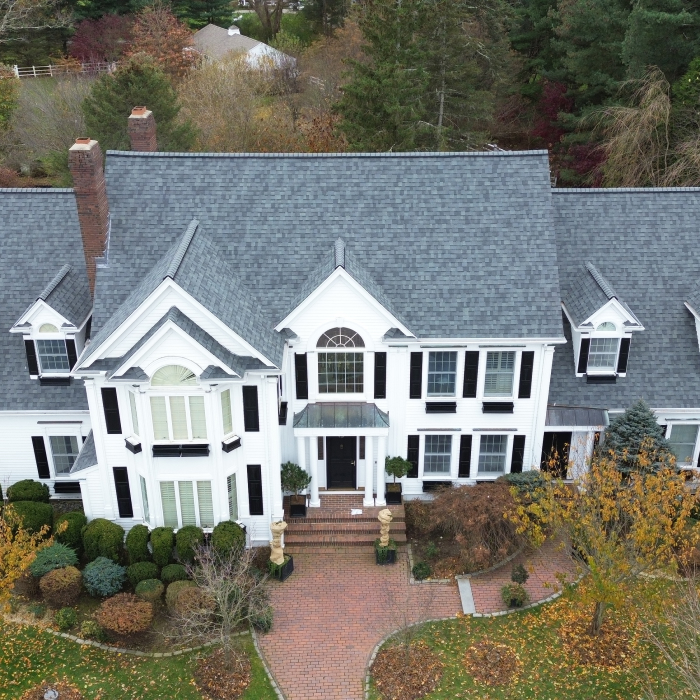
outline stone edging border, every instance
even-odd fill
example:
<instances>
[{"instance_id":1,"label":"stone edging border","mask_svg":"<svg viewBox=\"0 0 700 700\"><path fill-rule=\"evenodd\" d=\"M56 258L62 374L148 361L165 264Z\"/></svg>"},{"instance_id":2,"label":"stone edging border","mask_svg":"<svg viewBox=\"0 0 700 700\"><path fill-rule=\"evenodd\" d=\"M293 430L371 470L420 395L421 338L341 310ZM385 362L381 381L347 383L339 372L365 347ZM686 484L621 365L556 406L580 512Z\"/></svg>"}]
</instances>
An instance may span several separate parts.
<instances>
[{"instance_id":1,"label":"stone edging border","mask_svg":"<svg viewBox=\"0 0 700 700\"><path fill-rule=\"evenodd\" d=\"M275 678L268 664L258 640L258 633L251 627L251 633L255 648L257 652L267 676L277 696L278 700L287 700L281 688Z\"/></svg>"}]
</instances>

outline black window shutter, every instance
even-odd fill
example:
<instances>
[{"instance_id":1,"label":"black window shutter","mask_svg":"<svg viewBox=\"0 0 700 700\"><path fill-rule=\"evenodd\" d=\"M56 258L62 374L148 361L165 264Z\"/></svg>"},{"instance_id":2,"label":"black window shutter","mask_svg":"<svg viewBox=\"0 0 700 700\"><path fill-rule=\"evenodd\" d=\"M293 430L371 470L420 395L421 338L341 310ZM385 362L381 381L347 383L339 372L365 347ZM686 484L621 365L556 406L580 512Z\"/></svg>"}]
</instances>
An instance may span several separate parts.
<instances>
[{"instance_id":1,"label":"black window shutter","mask_svg":"<svg viewBox=\"0 0 700 700\"><path fill-rule=\"evenodd\" d=\"M621 339L619 355L618 357L617 372L619 374L626 373L627 369L628 359L631 341L630 337Z\"/></svg>"},{"instance_id":2,"label":"black window shutter","mask_svg":"<svg viewBox=\"0 0 700 700\"><path fill-rule=\"evenodd\" d=\"M590 338L581 338L577 373L581 374L585 374L587 372L587 368L590 345Z\"/></svg>"},{"instance_id":3,"label":"black window shutter","mask_svg":"<svg viewBox=\"0 0 700 700\"><path fill-rule=\"evenodd\" d=\"M511 466L511 473L521 473L523 468L525 445L525 435L514 435L513 444Z\"/></svg>"},{"instance_id":4,"label":"black window shutter","mask_svg":"<svg viewBox=\"0 0 700 700\"><path fill-rule=\"evenodd\" d=\"M264 515L263 504L263 492L261 470L261 465L247 465L248 491L249 507L250 515Z\"/></svg>"},{"instance_id":5,"label":"black window shutter","mask_svg":"<svg viewBox=\"0 0 700 700\"><path fill-rule=\"evenodd\" d=\"M422 374L423 352L412 352L410 359L410 393L409 398L414 399L420 399L422 396Z\"/></svg>"},{"instance_id":6,"label":"black window shutter","mask_svg":"<svg viewBox=\"0 0 700 700\"><path fill-rule=\"evenodd\" d=\"M470 476L472 441L473 435L460 435L460 443L459 464L458 477L463 478L469 478Z\"/></svg>"},{"instance_id":7,"label":"black window shutter","mask_svg":"<svg viewBox=\"0 0 700 700\"><path fill-rule=\"evenodd\" d=\"M295 354L295 367L296 389L296 395L297 399L304 400L308 400L308 381L307 358L307 354Z\"/></svg>"},{"instance_id":8,"label":"black window shutter","mask_svg":"<svg viewBox=\"0 0 700 700\"><path fill-rule=\"evenodd\" d=\"M39 370L36 349L36 347L33 340L24 340L27 359L27 363L29 374L35 376L39 375Z\"/></svg>"},{"instance_id":9,"label":"black window shutter","mask_svg":"<svg viewBox=\"0 0 700 700\"><path fill-rule=\"evenodd\" d=\"M77 356L75 340L71 339L66 339L66 347L69 364L70 368L73 369L77 363Z\"/></svg>"},{"instance_id":10,"label":"black window shutter","mask_svg":"<svg viewBox=\"0 0 700 700\"><path fill-rule=\"evenodd\" d=\"M531 393L532 381L534 362L534 351L522 351L519 384L518 398L531 398Z\"/></svg>"},{"instance_id":11,"label":"black window shutter","mask_svg":"<svg viewBox=\"0 0 700 700\"><path fill-rule=\"evenodd\" d=\"M50 472L44 437L42 436L31 436L38 473L39 479L50 479Z\"/></svg>"},{"instance_id":12,"label":"black window shutter","mask_svg":"<svg viewBox=\"0 0 700 700\"><path fill-rule=\"evenodd\" d=\"M386 381L387 359L387 352L375 352L374 359L374 399L386 399Z\"/></svg>"},{"instance_id":13,"label":"black window shutter","mask_svg":"<svg viewBox=\"0 0 700 700\"><path fill-rule=\"evenodd\" d=\"M418 467L419 453L420 435L409 435L408 438L407 461L411 462L411 468L407 475L410 478L418 478Z\"/></svg>"},{"instance_id":14,"label":"black window shutter","mask_svg":"<svg viewBox=\"0 0 700 700\"><path fill-rule=\"evenodd\" d=\"M133 517L133 509L127 469L126 467L114 467L113 470L116 494L117 498L119 517L124 518L129 518Z\"/></svg>"},{"instance_id":15,"label":"black window shutter","mask_svg":"<svg viewBox=\"0 0 700 700\"><path fill-rule=\"evenodd\" d=\"M479 363L479 351L465 351L465 365L463 385L463 398L476 398L477 394L478 367Z\"/></svg>"},{"instance_id":16,"label":"black window shutter","mask_svg":"<svg viewBox=\"0 0 700 700\"><path fill-rule=\"evenodd\" d=\"M244 428L246 432L259 432L258 394L256 386L243 386Z\"/></svg>"},{"instance_id":17,"label":"black window shutter","mask_svg":"<svg viewBox=\"0 0 700 700\"><path fill-rule=\"evenodd\" d=\"M108 434L121 434L122 432L116 388L111 388L102 388L101 391L105 420Z\"/></svg>"}]
</instances>

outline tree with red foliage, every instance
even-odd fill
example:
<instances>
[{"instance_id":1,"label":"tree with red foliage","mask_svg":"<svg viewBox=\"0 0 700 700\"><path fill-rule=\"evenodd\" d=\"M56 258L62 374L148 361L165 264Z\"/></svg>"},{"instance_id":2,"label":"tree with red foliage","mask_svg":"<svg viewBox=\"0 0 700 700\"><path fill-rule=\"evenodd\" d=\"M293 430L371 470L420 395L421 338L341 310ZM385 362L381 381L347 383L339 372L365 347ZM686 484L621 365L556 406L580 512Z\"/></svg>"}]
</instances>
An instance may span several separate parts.
<instances>
[{"instance_id":1,"label":"tree with red foliage","mask_svg":"<svg viewBox=\"0 0 700 700\"><path fill-rule=\"evenodd\" d=\"M119 60L131 44L134 20L133 16L106 15L97 20L85 19L77 25L75 33L70 42L69 51L70 55L84 63L95 62L111 62Z\"/></svg>"},{"instance_id":2,"label":"tree with red foliage","mask_svg":"<svg viewBox=\"0 0 700 700\"><path fill-rule=\"evenodd\" d=\"M560 113L570 113L574 106L574 101L566 95L568 88L563 83L550 81L545 79L540 98L536 106L536 116L532 135L543 140L550 150L555 144L559 143L566 132L560 121Z\"/></svg>"}]
</instances>

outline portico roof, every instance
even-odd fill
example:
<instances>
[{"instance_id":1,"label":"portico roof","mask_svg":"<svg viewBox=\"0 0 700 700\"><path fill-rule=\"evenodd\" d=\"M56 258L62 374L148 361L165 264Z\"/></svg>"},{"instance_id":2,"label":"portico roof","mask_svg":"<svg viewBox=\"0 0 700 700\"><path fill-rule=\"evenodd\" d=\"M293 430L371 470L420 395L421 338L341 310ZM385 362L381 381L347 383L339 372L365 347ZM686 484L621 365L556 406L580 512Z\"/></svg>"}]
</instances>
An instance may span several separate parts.
<instances>
[{"instance_id":1,"label":"portico roof","mask_svg":"<svg viewBox=\"0 0 700 700\"><path fill-rule=\"evenodd\" d=\"M389 428L389 414L380 410L374 403L354 402L329 402L327 403L310 403L300 412L294 415L294 428L321 428L325 429L350 428Z\"/></svg>"}]
</instances>

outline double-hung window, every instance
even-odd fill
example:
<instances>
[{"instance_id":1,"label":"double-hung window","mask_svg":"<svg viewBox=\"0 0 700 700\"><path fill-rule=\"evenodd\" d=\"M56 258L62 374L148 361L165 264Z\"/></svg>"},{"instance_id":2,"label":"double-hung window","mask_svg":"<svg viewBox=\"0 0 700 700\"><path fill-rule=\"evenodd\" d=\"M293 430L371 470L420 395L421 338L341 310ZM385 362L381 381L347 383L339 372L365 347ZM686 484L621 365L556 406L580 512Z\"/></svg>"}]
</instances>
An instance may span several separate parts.
<instances>
[{"instance_id":1,"label":"double-hung window","mask_svg":"<svg viewBox=\"0 0 700 700\"><path fill-rule=\"evenodd\" d=\"M78 439L74 436L49 436L54 465L55 475L64 475L69 473L79 453Z\"/></svg>"},{"instance_id":2,"label":"double-hung window","mask_svg":"<svg viewBox=\"0 0 700 700\"><path fill-rule=\"evenodd\" d=\"M489 474L500 474L505 473L508 440L508 435L493 435L489 434L481 436L478 469L478 473Z\"/></svg>"},{"instance_id":3,"label":"double-hung window","mask_svg":"<svg viewBox=\"0 0 700 700\"><path fill-rule=\"evenodd\" d=\"M222 424L224 435L230 435L233 431L233 423L231 399L231 393L230 389L226 389L220 394L222 414Z\"/></svg>"},{"instance_id":4,"label":"double-hung window","mask_svg":"<svg viewBox=\"0 0 700 700\"><path fill-rule=\"evenodd\" d=\"M207 440L206 420L203 396L151 396L150 400L154 435L155 440L180 442L194 440Z\"/></svg>"},{"instance_id":5,"label":"double-hung window","mask_svg":"<svg viewBox=\"0 0 700 700\"><path fill-rule=\"evenodd\" d=\"M425 439L424 462L423 471L425 475L432 474L449 474L451 466L452 435L426 435Z\"/></svg>"},{"instance_id":6,"label":"double-hung window","mask_svg":"<svg viewBox=\"0 0 700 700\"><path fill-rule=\"evenodd\" d=\"M428 373L427 396L431 397L446 396L455 396L456 390L456 376L457 352L429 352Z\"/></svg>"},{"instance_id":7,"label":"double-hung window","mask_svg":"<svg viewBox=\"0 0 700 700\"><path fill-rule=\"evenodd\" d=\"M134 392L129 391L129 398L131 414L133 434L137 436L140 435L136 402L136 398Z\"/></svg>"},{"instance_id":8,"label":"double-hung window","mask_svg":"<svg viewBox=\"0 0 700 700\"><path fill-rule=\"evenodd\" d=\"M674 424L671 429L671 433L669 439L669 444L676 457L678 465L687 465L693 462L699 427L698 425L688 425Z\"/></svg>"},{"instance_id":9,"label":"double-hung window","mask_svg":"<svg viewBox=\"0 0 700 700\"><path fill-rule=\"evenodd\" d=\"M44 339L36 341L40 367L42 374L61 373L68 373L71 369L65 340L61 339Z\"/></svg>"},{"instance_id":10,"label":"double-hung window","mask_svg":"<svg viewBox=\"0 0 700 700\"><path fill-rule=\"evenodd\" d=\"M484 396L491 397L512 397L515 365L515 351L494 351L487 354L484 389Z\"/></svg>"},{"instance_id":11,"label":"double-hung window","mask_svg":"<svg viewBox=\"0 0 700 700\"><path fill-rule=\"evenodd\" d=\"M614 372L616 367L619 339L617 338L602 338L591 338L588 360L588 371Z\"/></svg>"},{"instance_id":12,"label":"double-hung window","mask_svg":"<svg viewBox=\"0 0 700 700\"><path fill-rule=\"evenodd\" d=\"M150 523L150 513L147 488L146 482L143 476L139 475L140 484L142 500L143 512L143 518L145 521Z\"/></svg>"},{"instance_id":13,"label":"double-hung window","mask_svg":"<svg viewBox=\"0 0 700 700\"><path fill-rule=\"evenodd\" d=\"M161 502L163 513L164 526L176 529L188 525L197 525L203 528L212 528L214 524L212 490L210 481L194 481L185 480L181 481L160 481Z\"/></svg>"}]
</instances>

